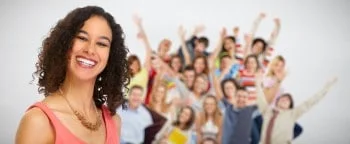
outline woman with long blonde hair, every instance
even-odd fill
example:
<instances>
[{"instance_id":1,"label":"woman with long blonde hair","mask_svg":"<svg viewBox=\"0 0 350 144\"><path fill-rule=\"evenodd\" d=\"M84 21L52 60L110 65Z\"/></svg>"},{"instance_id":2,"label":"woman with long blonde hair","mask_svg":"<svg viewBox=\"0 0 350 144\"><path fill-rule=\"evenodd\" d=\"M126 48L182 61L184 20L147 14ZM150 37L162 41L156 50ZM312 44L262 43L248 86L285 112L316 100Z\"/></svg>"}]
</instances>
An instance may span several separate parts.
<instances>
[{"instance_id":1,"label":"woman with long blonde hair","mask_svg":"<svg viewBox=\"0 0 350 144\"><path fill-rule=\"evenodd\" d=\"M283 56L279 55L272 60L268 67L268 71L265 78L264 79L263 86L264 84L264 91L266 98L267 102L270 104L276 99L278 95L283 92L283 89L281 88L281 84L287 74L285 68L285 60Z\"/></svg>"},{"instance_id":2,"label":"woman with long blonde hair","mask_svg":"<svg viewBox=\"0 0 350 144\"><path fill-rule=\"evenodd\" d=\"M218 101L215 96L211 95L208 95L204 100L203 107L203 111L199 113L199 116L196 122L197 138L197 143L201 143L204 139L209 137L214 139L218 142L221 143L221 134L222 130L223 116L218 106Z\"/></svg>"}]
</instances>

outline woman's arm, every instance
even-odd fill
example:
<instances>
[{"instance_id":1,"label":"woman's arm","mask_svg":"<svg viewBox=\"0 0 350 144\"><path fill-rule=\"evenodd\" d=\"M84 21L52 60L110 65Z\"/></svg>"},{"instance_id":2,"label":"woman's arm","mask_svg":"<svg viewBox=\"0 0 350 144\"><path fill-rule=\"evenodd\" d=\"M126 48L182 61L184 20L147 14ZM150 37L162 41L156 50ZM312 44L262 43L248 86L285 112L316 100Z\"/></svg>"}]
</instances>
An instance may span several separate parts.
<instances>
[{"instance_id":1,"label":"woman's arm","mask_svg":"<svg viewBox=\"0 0 350 144\"><path fill-rule=\"evenodd\" d=\"M142 41L145 46L146 54L145 58L145 62L143 66L148 70L150 70L151 66L151 59L152 53L152 49L147 36L145 31L142 25L142 21L140 17L136 16L134 16L134 21L138 28L139 29L138 38L142 40Z\"/></svg>"},{"instance_id":2,"label":"woman's arm","mask_svg":"<svg viewBox=\"0 0 350 144\"><path fill-rule=\"evenodd\" d=\"M274 19L275 25L275 27L272 33L271 34L271 35L268 41L268 45L269 47L273 47L275 44L277 38L279 34L281 28L280 19L276 18Z\"/></svg>"},{"instance_id":3,"label":"woman's arm","mask_svg":"<svg viewBox=\"0 0 350 144\"><path fill-rule=\"evenodd\" d=\"M15 143L18 144L45 144L54 143L55 138L54 133L54 131L51 126L50 120L48 118L45 113L38 108L33 108L26 112L26 113L22 118L16 134Z\"/></svg>"},{"instance_id":4,"label":"woman's arm","mask_svg":"<svg viewBox=\"0 0 350 144\"><path fill-rule=\"evenodd\" d=\"M211 76L213 80L213 85L216 95L216 96L218 100L222 100L223 96L224 98L223 93L221 87L220 81L218 79L215 75L215 71L213 68L210 73ZM223 74L223 73L224 72L220 73Z\"/></svg>"},{"instance_id":5,"label":"woman's arm","mask_svg":"<svg viewBox=\"0 0 350 144\"><path fill-rule=\"evenodd\" d=\"M334 78L330 80L329 80L323 88L322 90L321 90L313 96L307 100L305 101L300 105L296 107L293 111L293 117L296 119L300 118L302 115L310 109L311 109L311 107L318 103L321 99L325 97L325 96L328 92L331 87L336 83L337 79L338 78Z\"/></svg>"},{"instance_id":6,"label":"woman's arm","mask_svg":"<svg viewBox=\"0 0 350 144\"><path fill-rule=\"evenodd\" d=\"M245 35L245 44L243 48L245 56L249 55L251 52L252 41L255 36L257 30L263 18L265 18L266 15L264 13L260 13L258 17L254 20L252 28L249 34Z\"/></svg>"},{"instance_id":7,"label":"woman's arm","mask_svg":"<svg viewBox=\"0 0 350 144\"><path fill-rule=\"evenodd\" d=\"M202 140L201 125L201 119L200 114L197 114L196 118L197 116L195 123L195 127L196 133L197 135L196 134L197 144L201 144L203 139Z\"/></svg>"},{"instance_id":8,"label":"woman's arm","mask_svg":"<svg viewBox=\"0 0 350 144\"><path fill-rule=\"evenodd\" d=\"M171 124L172 122L170 120L166 120L168 121L163 125L161 129L156 135L152 143L153 144L158 144L169 134L169 130L173 128Z\"/></svg>"},{"instance_id":9,"label":"woman's arm","mask_svg":"<svg viewBox=\"0 0 350 144\"><path fill-rule=\"evenodd\" d=\"M260 73L256 75L256 82L255 86L256 84L257 97L257 101L256 101L258 108L260 112L260 113L264 114L267 110L268 108L268 104L265 98L265 96L264 92L262 88L262 74Z\"/></svg>"},{"instance_id":10,"label":"woman's arm","mask_svg":"<svg viewBox=\"0 0 350 144\"><path fill-rule=\"evenodd\" d=\"M252 37L255 37L255 35L259 26L261 22L266 16L266 14L264 13L260 13L259 15L254 21L251 29L250 34Z\"/></svg>"},{"instance_id":11,"label":"woman's arm","mask_svg":"<svg viewBox=\"0 0 350 144\"><path fill-rule=\"evenodd\" d=\"M218 143L219 144L223 143L222 142L222 135L223 127L222 129L223 123L223 117L222 115L220 122L218 126L219 131L217 137L217 139L216 139Z\"/></svg>"},{"instance_id":12,"label":"woman's arm","mask_svg":"<svg viewBox=\"0 0 350 144\"><path fill-rule=\"evenodd\" d=\"M215 49L212 54L211 53L208 59L208 61L210 69L212 68L210 67L215 67L215 61L218 56L219 55L221 51L223 46L223 42L226 35L226 30L224 27L222 31L221 31L219 40Z\"/></svg>"},{"instance_id":13,"label":"woman's arm","mask_svg":"<svg viewBox=\"0 0 350 144\"><path fill-rule=\"evenodd\" d=\"M183 53L185 62L185 65L190 65L191 63L191 57L188 50L185 39L185 33L186 33L184 28L181 26L180 25L178 32L180 38L181 44L181 49Z\"/></svg>"},{"instance_id":14,"label":"woman's arm","mask_svg":"<svg viewBox=\"0 0 350 144\"><path fill-rule=\"evenodd\" d=\"M273 86L269 87L265 87L264 85L264 91L268 104L271 104L275 98L277 94L280 90L280 88L281 84L285 77L286 77L287 73L284 69L282 72L278 73L275 74L275 77L270 77L273 78L274 78L275 81Z\"/></svg>"}]
</instances>

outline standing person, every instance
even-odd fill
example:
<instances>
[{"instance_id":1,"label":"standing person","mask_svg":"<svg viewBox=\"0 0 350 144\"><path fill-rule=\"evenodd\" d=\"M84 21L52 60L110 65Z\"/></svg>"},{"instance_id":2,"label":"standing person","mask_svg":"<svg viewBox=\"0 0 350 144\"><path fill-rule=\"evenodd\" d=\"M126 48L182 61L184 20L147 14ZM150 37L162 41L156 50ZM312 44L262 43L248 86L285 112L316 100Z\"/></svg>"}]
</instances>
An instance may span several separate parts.
<instances>
[{"instance_id":1,"label":"standing person","mask_svg":"<svg viewBox=\"0 0 350 144\"><path fill-rule=\"evenodd\" d=\"M286 65L286 61L283 56L279 55L278 55L271 61L267 70L267 73L263 81L263 87L266 101L271 107L275 107L275 102L281 94L283 94L284 89L283 91L282 83L286 77L287 73L285 66ZM254 126L252 132L252 144L258 144L260 140L260 136L263 123L263 118L261 114L259 113L255 113L257 114L255 118L254 119ZM297 122L294 127L294 131L293 138L294 139L301 135L303 128Z\"/></svg>"},{"instance_id":2,"label":"standing person","mask_svg":"<svg viewBox=\"0 0 350 144\"><path fill-rule=\"evenodd\" d=\"M17 131L15 144L41 144L45 143L66 144L71 143L80 144L84 143L105 144L112 144L119 143L121 125L119 116L116 113L116 109L123 101L123 95L122 90L129 81L126 57L128 51L124 44L123 31L119 24L117 24L112 16L99 7L93 6L81 7L70 12L65 18L61 19L44 41L34 75L39 78L39 93L43 93L45 96L44 100L36 103L30 107L23 117L20 123Z\"/></svg>"},{"instance_id":3,"label":"standing person","mask_svg":"<svg viewBox=\"0 0 350 144\"><path fill-rule=\"evenodd\" d=\"M144 91L142 87L137 85L134 85L130 90L129 95L129 99L127 105L128 105L128 109L124 109L121 107L119 107L116 112L120 115L122 123L121 132L121 144L139 144L144 142L145 133L145 129L149 126L153 124L153 122L151 114L149 110L142 104L143 100L143 95Z\"/></svg>"},{"instance_id":4,"label":"standing person","mask_svg":"<svg viewBox=\"0 0 350 144\"><path fill-rule=\"evenodd\" d=\"M173 144L169 142L176 141L180 141L184 144L190 144L191 140L192 127L195 121L196 115L195 111L189 106L186 106L181 108L179 112L175 121L168 120L166 123L158 133L155 138L155 139L152 144Z\"/></svg>"},{"instance_id":5,"label":"standing person","mask_svg":"<svg viewBox=\"0 0 350 144\"><path fill-rule=\"evenodd\" d=\"M306 112L313 106L321 100L326 95L329 90L335 83L338 80L335 78L327 82L327 84L317 93L312 97L307 100L300 105L294 108L294 103L291 94L286 93L281 95L276 101L276 107L269 107L269 106L265 98L263 90L261 86L262 82L262 76L260 75L257 79L256 83L258 96L257 99L258 108L262 115L264 120L263 124L262 133L260 141L261 144L288 144L292 142L294 125L297 120Z\"/></svg>"},{"instance_id":6,"label":"standing person","mask_svg":"<svg viewBox=\"0 0 350 144\"><path fill-rule=\"evenodd\" d=\"M211 138L215 140L216 142L221 143L222 127L223 120L223 116L220 110L218 105L218 101L216 97L211 95L209 95L204 99L203 106L203 111L199 113L199 116L196 121L197 137L197 143L201 143L207 138Z\"/></svg>"},{"instance_id":7,"label":"standing person","mask_svg":"<svg viewBox=\"0 0 350 144\"><path fill-rule=\"evenodd\" d=\"M240 70L237 78L241 86L245 87L249 93L248 102L247 101L248 105L250 105L255 104L256 100L255 80L255 75L260 72L262 71L261 68L261 67L258 61L258 57L255 55L251 55L247 56L244 62L244 68Z\"/></svg>"},{"instance_id":8,"label":"standing person","mask_svg":"<svg viewBox=\"0 0 350 144\"><path fill-rule=\"evenodd\" d=\"M187 66L189 61L190 62L194 60L196 56L201 55L205 55L203 56L207 57L210 55L207 51L208 45L209 47L209 42L208 38L203 36L201 37L197 37L197 35L205 30L205 28L203 25L199 25L195 27L190 39L186 41L185 35L186 33L185 29L181 26L179 28L179 33L181 44L181 46L178 51L178 55L180 56L182 61L183 61Z\"/></svg>"}]
</instances>

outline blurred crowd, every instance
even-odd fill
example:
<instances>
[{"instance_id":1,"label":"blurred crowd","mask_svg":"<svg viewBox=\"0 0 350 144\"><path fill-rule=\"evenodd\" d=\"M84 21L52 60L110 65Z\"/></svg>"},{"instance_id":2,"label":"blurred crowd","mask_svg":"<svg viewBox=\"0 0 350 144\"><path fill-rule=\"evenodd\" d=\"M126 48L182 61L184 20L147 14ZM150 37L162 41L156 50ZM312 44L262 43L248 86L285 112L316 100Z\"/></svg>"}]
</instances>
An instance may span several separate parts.
<instances>
[{"instance_id":1,"label":"blurred crowd","mask_svg":"<svg viewBox=\"0 0 350 144\"><path fill-rule=\"evenodd\" d=\"M122 120L121 135L122 144L139 144L143 143L164 144L254 144L262 143L267 144L282 144L289 143L303 132L302 126L297 123L297 119L315 103L324 96L324 92L327 87L299 106L294 107L292 95L285 92L281 84L287 75L285 58L281 55L275 53L276 41L280 31L281 23L279 18L274 19L275 26L268 39L261 38L255 36L261 21L267 16L261 12L253 22L251 31L245 32L242 36L239 27L235 27L230 30L223 28L212 52L207 52L210 40L204 36L199 36L206 28L202 25L196 26L190 34L183 26L179 26L177 33L181 43L174 45L170 39L162 39L157 48L152 48L141 19L138 15L133 18L138 30L137 36L144 46L146 52L143 64L137 55L128 55L128 63L131 79L129 86L129 90L126 96L127 102L127 110L120 107L116 110ZM174 53L169 53L171 46L179 49Z\"/></svg>"}]
</instances>

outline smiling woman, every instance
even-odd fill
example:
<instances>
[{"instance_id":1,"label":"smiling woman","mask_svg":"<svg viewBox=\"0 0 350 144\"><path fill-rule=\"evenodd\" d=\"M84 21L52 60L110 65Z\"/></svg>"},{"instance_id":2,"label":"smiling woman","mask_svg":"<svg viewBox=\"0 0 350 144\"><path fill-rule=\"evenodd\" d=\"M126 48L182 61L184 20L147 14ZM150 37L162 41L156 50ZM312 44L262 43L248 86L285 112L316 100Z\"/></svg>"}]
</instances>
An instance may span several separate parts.
<instances>
[{"instance_id":1,"label":"smiling woman","mask_svg":"<svg viewBox=\"0 0 350 144\"><path fill-rule=\"evenodd\" d=\"M129 81L126 57L128 50L124 44L124 34L120 25L116 23L111 15L99 7L92 6L88 6L83 8L78 8L72 11L53 28L49 36L43 41L43 45L39 55L36 72L32 74L38 78L39 93L44 93L46 99L31 106L23 117L17 131L16 144L33 144L54 143L58 144L69 143L77 143L112 144L119 143L120 127L120 120L115 111L118 106L124 102L122 90L125 88Z\"/></svg>"}]
</instances>

